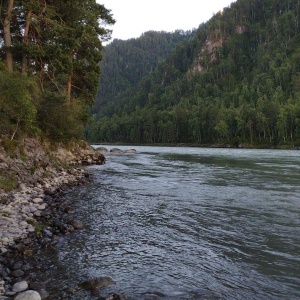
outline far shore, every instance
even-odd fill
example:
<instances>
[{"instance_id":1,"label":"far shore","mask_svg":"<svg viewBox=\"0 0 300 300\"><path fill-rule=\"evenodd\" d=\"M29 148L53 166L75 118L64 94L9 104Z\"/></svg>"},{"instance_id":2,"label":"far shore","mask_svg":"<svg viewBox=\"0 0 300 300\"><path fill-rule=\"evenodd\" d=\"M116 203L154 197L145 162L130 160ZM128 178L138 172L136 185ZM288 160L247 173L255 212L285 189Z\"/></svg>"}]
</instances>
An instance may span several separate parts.
<instances>
[{"instance_id":1,"label":"far shore","mask_svg":"<svg viewBox=\"0 0 300 300\"><path fill-rule=\"evenodd\" d=\"M182 147L205 148L213 148L236 149L257 149L292 150L300 150L300 146L294 145L265 145L243 144L236 145L226 144L210 144L188 143L154 143L150 144L146 143L145 144L131 143L118 142L114 143L104 142L88 142L93 146L110 146L114 147L121 146L135 147L139 146L160 147Z\"/></svg>"}]
</instances>

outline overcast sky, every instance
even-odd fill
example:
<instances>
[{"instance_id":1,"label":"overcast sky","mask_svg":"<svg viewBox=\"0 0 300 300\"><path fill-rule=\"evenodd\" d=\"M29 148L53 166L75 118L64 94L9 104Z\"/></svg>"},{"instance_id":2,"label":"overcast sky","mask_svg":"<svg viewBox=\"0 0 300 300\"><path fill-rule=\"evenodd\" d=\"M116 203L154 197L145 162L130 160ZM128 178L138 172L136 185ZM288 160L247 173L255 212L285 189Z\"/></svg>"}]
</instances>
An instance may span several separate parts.
<instances>
[{"instance_id":1,"label":"overcast sky","mask_svg":"<svg viewBox=\"0 0 300 300\"><path fill-rule=\"evenodd\" d=\"M203 22L209 20L212 16L223 8L229 6L234 0L155 0L97 0L98 3L103 4L106 8L111 10L116 21L115 25L111 28L113 31L112 38L116 38L125 40L138 37L143 33L150 30L172 32L178 29L189 30L196 28Z\"/></svg>"}]
</instances>

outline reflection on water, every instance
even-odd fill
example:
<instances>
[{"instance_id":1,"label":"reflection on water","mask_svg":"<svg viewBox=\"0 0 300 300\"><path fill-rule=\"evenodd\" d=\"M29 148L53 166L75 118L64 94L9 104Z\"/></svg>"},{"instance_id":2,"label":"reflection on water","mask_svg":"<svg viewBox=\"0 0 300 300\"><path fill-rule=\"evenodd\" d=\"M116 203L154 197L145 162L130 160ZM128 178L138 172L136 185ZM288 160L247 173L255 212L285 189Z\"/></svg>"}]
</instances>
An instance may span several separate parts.
<instances>
[{"instance_id":1,"label":"reflection on water","mask_svg":"<svg viewBox=\"0 0 300 300\"><path fill-rule=\"evenodd\" d=\"M38 276L47 283L50 292L58 299L62 288L74 285L88 277L101 276L111 276L118 283L105 292L115 291L124 295L129 299L159 299L158 295L164 294L166 299L300 299L300 169L299 164L300 153L296 151L213 149L138 147L138 155L108 155L106 166L94 166L89 168L94 177L94 182L81 189L70 193L68 197L73 199L79 216L87 225L85 229L61 240L58 254L51 258L44 256L45 266L53 266ZM80 292L73 299L90 299L90 295Z\"/></svg>"}]
</instances>

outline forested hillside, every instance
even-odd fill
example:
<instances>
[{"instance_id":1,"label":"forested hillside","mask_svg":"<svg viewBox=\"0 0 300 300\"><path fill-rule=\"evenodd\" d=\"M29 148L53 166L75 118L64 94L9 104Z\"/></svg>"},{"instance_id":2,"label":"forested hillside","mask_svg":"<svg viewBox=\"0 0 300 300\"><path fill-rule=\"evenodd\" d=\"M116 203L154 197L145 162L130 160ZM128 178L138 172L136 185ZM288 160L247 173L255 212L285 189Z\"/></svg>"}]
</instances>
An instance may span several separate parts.
<instances>
[{"instance_id":1,"label":"forested hillside","mask_svg":"<svg viewBox=\"0 0 300 300\"><path fill-rule=\"evenodd\" d=\"M192 36L194 32L186 32L177 30L173 33L149 31L144 33L140 38L123 41L115 39L112 43L105 47L101 64L102 71L99 84L100 88L96 98L93 113L97 113L101 116L111 116L115 113L122 113L124 109L128 108L127 112L131 112L130 103L128 106L127 100L135 93L135 89L138 84L144 85L148 84L143 79L146 75L155 70L159 63L171 54L177 44L182 41Z\"/></svg>"},{"instance_id":2,"label":"forested hillside","mask_svg":"<svg viewBox=\"0 0 300 300\"><path fill-rule=\"evenodd\" d=\"M99 63L102 57L102 42L110 38L110 31L105 28L105 24L114 24L111 13L103 5L97 4L95 0L80 0L65 1L49 0L45 1L35 0L24 1L18 0L0 1L0 139L5 138L13 139L30 135L37 135L56 140L66 140L82 136L83 128L88 116L87 110L94 102L100 71Z\"/></svg>"},{"instance_id":3,"label":"forested hillside","mask_svg":"<svg viewBox=\"0 0 300 300\"><path fill-rule=\"evenodd\" d=\"M144 76L139 83L131 85L118 80L130 79L123 73L117 78L112 78L110 84L119 88L117 95L110 91L104 95L100 91L97 109L98 113L89 130L89 137L92 141L140 143L188 143L211 144L216 143L236 145L245 144L268 146L284 145L291 146L300 144L300 36L299 32L300 0L239 0L217 14L208 22L200 25L195 36L178 43L171 54L160 61L157 67ZM119 68L125 72L130 63L125 61L123 66L109 64L109 68ZM103 68L103 75L106 71L106 64Z\"/></svg>"}]
</instances>

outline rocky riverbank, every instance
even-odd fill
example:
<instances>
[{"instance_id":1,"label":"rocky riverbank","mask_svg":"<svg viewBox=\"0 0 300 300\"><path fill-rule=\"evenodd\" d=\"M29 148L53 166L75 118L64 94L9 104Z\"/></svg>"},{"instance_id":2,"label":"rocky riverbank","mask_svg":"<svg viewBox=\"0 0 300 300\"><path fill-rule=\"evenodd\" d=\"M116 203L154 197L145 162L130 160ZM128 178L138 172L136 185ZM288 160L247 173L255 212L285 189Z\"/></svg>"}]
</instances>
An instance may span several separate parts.
<instances>
[{"instance_id":1,"label":"rocky riverbank","mask_svg":"<svg viewBox=\"0 0 300 300\"><path fill-rule=\"evenodd\" d=\"M74 213L71 202L62 196L61 191L67 188L84 184L89 178L89 174L76 166L86 164L103 164L106 160L102 154L85 143L73 143L67 148L61 145L54 146L47 143L42 143L36 139L26 139L17 144L7 141L0 140L0 279L0 299L34 300L50 298L43 283L35 282L34 270L38 265L38 251L42 247L55 251L53 246L58 236L82 228L83 224L73 217Z\"/></svg>"}]
</instances>

